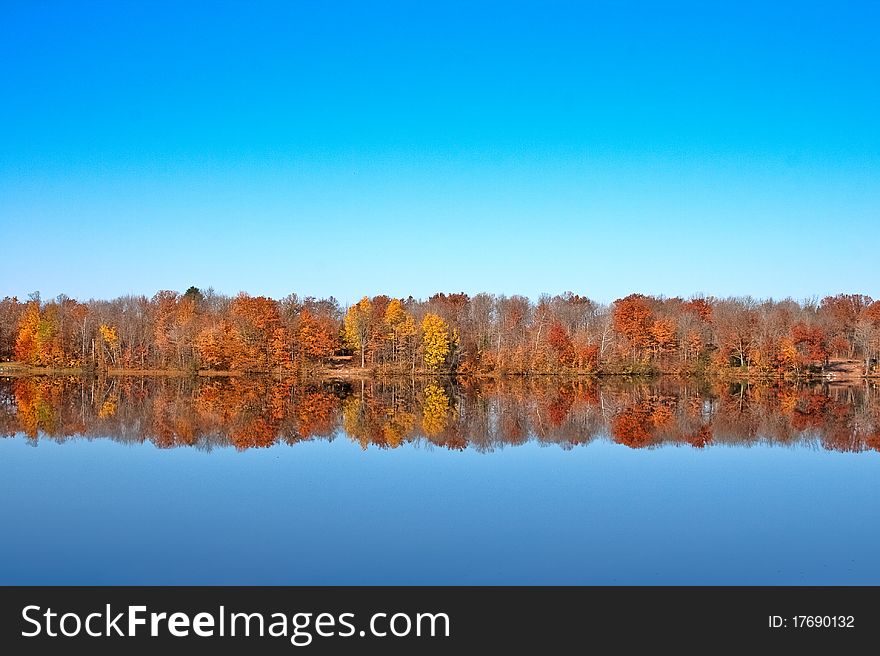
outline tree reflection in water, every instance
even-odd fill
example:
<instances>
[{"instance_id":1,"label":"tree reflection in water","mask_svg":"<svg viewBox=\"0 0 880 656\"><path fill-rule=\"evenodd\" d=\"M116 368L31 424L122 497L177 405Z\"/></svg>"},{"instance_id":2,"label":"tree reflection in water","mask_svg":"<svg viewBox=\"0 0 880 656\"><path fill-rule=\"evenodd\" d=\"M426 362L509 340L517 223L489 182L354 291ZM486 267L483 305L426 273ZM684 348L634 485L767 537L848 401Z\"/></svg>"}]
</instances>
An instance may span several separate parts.
<instances>
[{"instance_id":1,"label":"tree reflection in water","mask_svg":"<svg viewBox=\"0 0 880 656\"><path fill-rule=\"evenodd\" d=\"M717 444L748 445L756 443L800 444L838 451L880 450L880 391L873 383L850 385L769 385L695 381L665 378L651 380L526 378L488 380L435 378L313 383L264 377L187 378L183 377L28 377L0 379L0 435L24 434L32 441L80 436L130 442L150 442L160 448L233 446L239 450L343 435L365 447L396 448L413 442L454 449L491 450L532 440L569 448L603 437L635 449L676 443L701 448Z\"/></svg>"}]
</instances>

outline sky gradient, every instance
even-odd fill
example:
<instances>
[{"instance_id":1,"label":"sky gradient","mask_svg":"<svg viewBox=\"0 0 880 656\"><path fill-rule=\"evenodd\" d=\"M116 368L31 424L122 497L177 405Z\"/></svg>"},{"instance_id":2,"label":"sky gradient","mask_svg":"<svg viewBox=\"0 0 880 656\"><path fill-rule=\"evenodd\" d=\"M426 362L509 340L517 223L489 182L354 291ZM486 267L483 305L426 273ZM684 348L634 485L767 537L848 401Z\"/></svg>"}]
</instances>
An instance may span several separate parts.
<instances>
[{"instance_id":1,"label":"sky gradient","mask_svg":"<svg viewBox=\"0 0 880 656\"><path fill-rule=\"evenodd\" d=\"M880 38L880 2L864 2L349 3L311 2L114 3L0 2L0 295L102 297L208 285L226 293L334 295L345 304L367 294L426 297L437 290L531 295L571 290L606 302L629 293L806 298L844 291L880 295Z\"/></svg>"}]
</instances>

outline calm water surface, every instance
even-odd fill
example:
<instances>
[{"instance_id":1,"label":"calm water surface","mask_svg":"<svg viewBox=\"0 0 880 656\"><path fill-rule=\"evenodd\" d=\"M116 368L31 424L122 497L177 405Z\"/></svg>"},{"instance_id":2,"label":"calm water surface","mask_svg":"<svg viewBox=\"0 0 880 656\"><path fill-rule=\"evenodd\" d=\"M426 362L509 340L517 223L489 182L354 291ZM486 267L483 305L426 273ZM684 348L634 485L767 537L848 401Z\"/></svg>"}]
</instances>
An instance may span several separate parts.
<instances>
[{"instance_id":1,"label":"calm water surface","mask_svg":"<svg viewBox=\"0 0 880 656\"><path fill-rule=\"evenodd\" d=\"M648 383L528 381L455 384L446 381L316 385L257 379L0 379L0 544L1 584L788 584L880 584L880 391L866 386L762 387L684 384L665 380Z\"/></svg>"}]
</instances>

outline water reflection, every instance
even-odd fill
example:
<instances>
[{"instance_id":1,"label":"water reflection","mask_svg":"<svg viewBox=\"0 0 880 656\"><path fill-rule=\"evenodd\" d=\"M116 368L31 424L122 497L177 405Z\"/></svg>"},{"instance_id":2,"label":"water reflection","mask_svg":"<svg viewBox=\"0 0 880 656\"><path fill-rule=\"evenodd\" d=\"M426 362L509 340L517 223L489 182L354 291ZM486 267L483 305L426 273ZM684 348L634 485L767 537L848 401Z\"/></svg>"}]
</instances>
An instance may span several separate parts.
<instances>
[{"instance_id":1,"label":"water reflection","mask_svg":"<svg viewBox=\"0 0 880 656\"><path fill-rule=\"evenodd\" d=\"M425 443L450 449L487 451L532 440L568 448L605 438L636 449L677 443L703 449L716 444L748 445L758 443L802 444L838 451L880 450L880 391L874 385L756 385L684 381L665 378L647 381L535 378L492 380L387 380L306 384L292 379L128 377L98 379L33 377L0 379L0 436L23 434L33 441L81 436L137 443L149 441L161 448L185 446L204 448L233 446L239 450L343 435L365 447L396 448L409 443Z\"/></svg>"}]
</instances>

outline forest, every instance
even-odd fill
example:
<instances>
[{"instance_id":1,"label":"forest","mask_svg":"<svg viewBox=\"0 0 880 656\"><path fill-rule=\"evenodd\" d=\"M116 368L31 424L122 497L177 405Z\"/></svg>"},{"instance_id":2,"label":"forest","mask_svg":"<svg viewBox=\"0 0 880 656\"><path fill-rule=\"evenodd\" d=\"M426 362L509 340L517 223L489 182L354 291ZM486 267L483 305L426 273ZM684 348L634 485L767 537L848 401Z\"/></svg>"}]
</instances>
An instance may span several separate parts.
<instances>
[{"instance_id":1,"label":"forest","mask_svg":"<svg viewBox=\"0 0 880 656\"><path fill-rule=\"evenodd\" d=\"M538 298L484 294L438 293L425 300L378 295L344 308L335 298L320 299L292 294L279 300L242 293L232 297L190 286L185 292L161 291L150 297L129 295L110 300L80 301L63 295L45 302L36 292L24 300L9 296L0 301L0 362L5 370L91 372L242 372L351 377L403 374L496 376L542 374L636 375L641 374L722 375L769 378L856 377L876 375L880 344L880 302L861 294L843 294L807 301L701 297L686 299L632 294L607 305L573 293Z\"/></svg>"}]
</instances>

